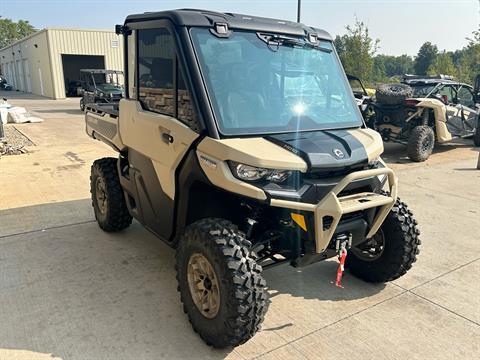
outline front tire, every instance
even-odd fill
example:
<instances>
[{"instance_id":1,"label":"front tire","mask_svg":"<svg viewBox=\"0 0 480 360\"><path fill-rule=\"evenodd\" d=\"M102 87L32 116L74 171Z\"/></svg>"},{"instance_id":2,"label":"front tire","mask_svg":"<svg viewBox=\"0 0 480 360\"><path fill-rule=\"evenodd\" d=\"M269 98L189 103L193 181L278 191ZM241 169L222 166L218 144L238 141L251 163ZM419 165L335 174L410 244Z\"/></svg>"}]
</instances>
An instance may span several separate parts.
<instances>
[{"instance_id":1,"label":"front tire","mask_svg":"<svg viewBox=\"0 0 480 360\"><path fill-rule=\"evenodd\" d=\"M102 158L94 162L91 168L91 177L90 175L92 204L94 209L95 217L101 229L108 232L113 232L122 230L128 227L132 222L132 217L129 212L126 203L123 190L120 184L117 167L117 159L113 158Z\"/></svg>"},{"instance_id":2,"label":"front tire","mask_svg":"<svg viewBox=\"0 0 480 360\"><path fill-rule=\"evenodd\" d=\"M420 239L416 221L405 203L398 199L377 233L370 239L349 251L346 262L346 266L349 267L351 273L355 276L365 281L375 283L381 283L394 280L404 275L412 266L419 252Z\"/></svg>"},{"instance_id":3,"label":"front tire","mask_svg":"<svg viewBox=\"0 0 480 360\"><path fill-rule=\"evenodd\" d=\"M408 155L411 160L417 162L421 162L426 161L432 152L435 144L435 135L434 131L432 127L425 125L415 127L412 130L408 141L407 148Z\"/></svg>"},{"instance_id":4,"label":"front tire","mask_svg":"<svg viewBox=\"0 0 480 360\"><path fill-rule=\"evenodd\" d=\"M85 112L85 107L84 98L82 98L84 97L80 98L80 110L83 112Z\"/></svg>"},{"instance_id":5,"label":"front tire","mask_svg":"<svg viewBox=\"0 0 480 360\"><path fill-rule=\"evenodd\" d=\"M185 312L188 316L193 328L207 344L217 348L233 347L245 342L257 332L264 318L268 305L266 283L261 275L262 269L255 261L255 256L250 250L251 245L237 227L230 222L222 219L207 218L198 221L188 226L177 248L176 263L178 287Z\"/></svg>"}]
</instances>

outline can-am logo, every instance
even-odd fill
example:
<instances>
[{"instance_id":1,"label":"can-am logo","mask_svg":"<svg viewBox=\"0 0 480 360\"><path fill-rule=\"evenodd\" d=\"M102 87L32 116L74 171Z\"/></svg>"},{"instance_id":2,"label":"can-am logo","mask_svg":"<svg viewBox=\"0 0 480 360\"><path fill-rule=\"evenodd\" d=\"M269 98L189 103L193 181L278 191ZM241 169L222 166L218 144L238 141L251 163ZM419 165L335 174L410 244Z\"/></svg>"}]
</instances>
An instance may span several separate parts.
<instances>
[{"instance_id":1,"label":"can-am logo","mask_svg":"<svg viewBox=\"0 0 480 360\"><path fill-rule=\"evenodd\" d=\"M345 155L343 151L337 148L336 148L332 150L333 153L337 158L341 159L345 158Z\"/></svg>"}]
</instances>

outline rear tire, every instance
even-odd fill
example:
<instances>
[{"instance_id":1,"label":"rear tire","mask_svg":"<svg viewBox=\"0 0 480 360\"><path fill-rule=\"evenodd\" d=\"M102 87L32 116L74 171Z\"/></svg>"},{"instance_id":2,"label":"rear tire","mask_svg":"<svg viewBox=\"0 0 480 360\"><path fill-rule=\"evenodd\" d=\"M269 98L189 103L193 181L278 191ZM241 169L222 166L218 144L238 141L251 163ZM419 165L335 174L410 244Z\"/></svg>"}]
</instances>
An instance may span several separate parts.
<instances>
[{"instance_id":1,"label":"rear tire","mask_svg":"<svg viewBox=\"0 0 480 360\"><path fill-rule=\"evenodd\" d=\"M431 127L426 125L416 127L412 130L408 140L407 149L408 155L411 160L417 162L422 162L428 159L433 150L435 143L435 135L434 131Z\"/></svg>"},{"instance_id":2,"label":"rear tire","mask_svg":"<svg viewBox=\"0 0 480 360\"><path fill-rule=\"evenodd\" d=\"M104 231L111 232L119 231L128 227L132 222L132 217L127 208L123 190L119 181L117 165L117 159L113 158L102 158L94 162L91 168L91 175L90 179L91 185L91 189L92 205L94 209L95 217L99 225Z\"/></svg>"},{"instance_id":3,"label":"rear tire","mask_svg":"<svg viewBox=\"0 0 480 360\"><path fill-rule=\"evenodd\" d=\"M419 252L419 246L421 243L419 239L420 232L417 228L417 223L413 216L412 212L408 209L406 204L398 199L377 233L378 234L356 248L349 251L346 262L346 265L350 270L353 275L365 281L373 283L381 283L394 280L404 275L412 266ZM368 256L374 248L368 245L371 240L377 241L378 236L383 236L383 249L379 250L370 260Z\"/></svg>"},{"instance_id":4,"label":"rear tire","mask_svg":"<svg viewBox=\"0 0 480 360\"><path fill-rule=\"evenodd\" d=\"M188 226L177 248L176 263L178 286L184 311L188 316L193 328L208 345L218 348L233 347L245 342L257 332L263 320L268 306L267 293L265 289L266 283L261 275L262 269L256 262L255 256L250 250L251 245L237 227L227 220L212 218L206 218L198 221ZM208 275L198 276L192 282L192 274L198 274L197 267L192 266L192 259L199 259L208 264L202 268L209 268ZM212 302L206 298L199 306L198 290L200 294L200 298L214 296Z\"/></svg>"}]
</instances>

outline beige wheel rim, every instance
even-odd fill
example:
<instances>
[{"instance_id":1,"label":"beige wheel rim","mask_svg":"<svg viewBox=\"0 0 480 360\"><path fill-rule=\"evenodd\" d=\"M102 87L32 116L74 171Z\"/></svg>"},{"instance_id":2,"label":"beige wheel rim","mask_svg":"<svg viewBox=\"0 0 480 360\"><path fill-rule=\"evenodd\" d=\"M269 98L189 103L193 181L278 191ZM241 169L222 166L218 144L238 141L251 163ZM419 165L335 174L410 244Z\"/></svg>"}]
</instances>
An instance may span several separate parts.
<instances>
[{"instance_id":1,"label":"beige wheel rim","mask_svg":"<svg viewBox=\"0 0 480 360\"><path fill-rule=\"evenodd\" d=\"M219 311L220 303L220 295L218 283L218 279L212 266L204 255L197 253L193 253L190 257L187 267L187 278L191 295L194 303L203 316L210 319L215 317Z\"/></svg>"},{"instance_id":2,"label":"beige wheel rim","mask_svg":"<svg viewBox=\"0 0 480 360\"><path fill-rule=\"evenodd\" d=\"M100 177L99 176L96 180L96 185L95 183L96 188L95 193L96 198L97 206L99 210L102 215L106 213L107 207L107 198L106 193L105 184L104 180Z\"/></svg>"}]
</instances>

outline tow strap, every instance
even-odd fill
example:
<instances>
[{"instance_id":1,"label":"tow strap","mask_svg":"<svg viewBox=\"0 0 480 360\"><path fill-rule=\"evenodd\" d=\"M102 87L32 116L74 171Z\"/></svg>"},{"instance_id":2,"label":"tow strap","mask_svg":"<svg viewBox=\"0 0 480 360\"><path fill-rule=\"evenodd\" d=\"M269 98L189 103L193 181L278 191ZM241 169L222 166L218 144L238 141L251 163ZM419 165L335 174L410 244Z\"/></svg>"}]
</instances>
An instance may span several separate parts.
<instances>
[{"instance_id":1,"label":"tow strap","mask_svg":"<svg viewBox=\"0 0 480 360\"><path fill-rule=\"evenodd\" d=\"M343 248L339 256L339 265L336 276L336 280L335 284L337 287L344 288L342 284L341 286L341 282L343 275L345 262L347 254L347 252L346 248Z\"/></svg>"}]
</instances>

